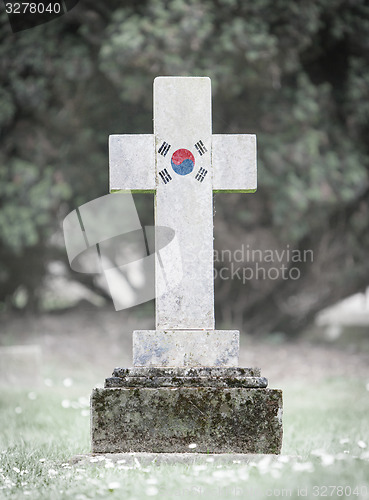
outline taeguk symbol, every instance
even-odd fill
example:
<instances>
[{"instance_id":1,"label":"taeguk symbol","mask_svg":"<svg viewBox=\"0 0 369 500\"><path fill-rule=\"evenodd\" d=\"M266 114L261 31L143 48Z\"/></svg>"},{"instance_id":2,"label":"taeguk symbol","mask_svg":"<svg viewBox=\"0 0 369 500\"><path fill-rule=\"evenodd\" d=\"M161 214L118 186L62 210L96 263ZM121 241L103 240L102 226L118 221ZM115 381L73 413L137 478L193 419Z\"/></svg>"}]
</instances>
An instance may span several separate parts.
<instances>
[{"instance_id":1,"label":"taeguk symbol","mask_svg":"<svg viewBox=\"0 0 369 500\"><path fill-rule=\"evenodd\" d=\"M180 175L185 175L189 174L193 171L195 163L195 159L193 155L189 150L185 149L177 149L173 154L171 160L171 164L174 172Z\"/></svg>"}]
</instances>

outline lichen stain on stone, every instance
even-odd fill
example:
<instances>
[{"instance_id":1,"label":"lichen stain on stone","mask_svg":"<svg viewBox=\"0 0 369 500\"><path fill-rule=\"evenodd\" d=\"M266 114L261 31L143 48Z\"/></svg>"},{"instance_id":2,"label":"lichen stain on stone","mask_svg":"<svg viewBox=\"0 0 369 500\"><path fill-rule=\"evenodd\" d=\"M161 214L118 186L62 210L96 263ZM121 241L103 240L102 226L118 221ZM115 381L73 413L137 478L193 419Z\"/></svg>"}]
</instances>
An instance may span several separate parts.
<instances>
[{"instance_id":1,"label":"lichen stain on stone","mask_svg":"<svg viewBox=\"0 0 369 500\"><path fill-rule=\"evenodd\" d=\"M175 452L188 452L188 444L195 441L197 445L196 452L205 453L209 451L217 453L237 452L246 453L278 453L281 447L282 427L281 422L276 416L282 404L281 392L268 389L223 389L203 387L199 388L180 387L175 390L170 388L110 389L96 389L91 398L92 420L92 443L94 452L140 451Z\"/></svg>"},{"instance_id":2,"label":"lichen stain on stone","mask_svg":"<svg viewBox=\"0 0 369 500\"><path fill-rule=\"evenodd\" d=\"M227 417L231 415L232 413L228 405L224 403L220 406L219 411L222 416L227 416Z\"/></svg>"}]
</instances>

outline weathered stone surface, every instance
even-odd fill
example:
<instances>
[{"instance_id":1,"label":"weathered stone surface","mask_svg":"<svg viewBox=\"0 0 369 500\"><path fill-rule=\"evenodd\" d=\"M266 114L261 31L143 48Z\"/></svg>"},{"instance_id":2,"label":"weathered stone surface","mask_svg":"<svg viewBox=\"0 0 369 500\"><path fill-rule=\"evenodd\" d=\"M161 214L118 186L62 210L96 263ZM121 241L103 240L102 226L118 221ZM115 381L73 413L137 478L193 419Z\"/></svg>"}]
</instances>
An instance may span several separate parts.
<instances>
[{"instance_id":1,"label":"weathered stone surface","mask_svg":"<svg viewBox=\"0 0 369 500\"><path fill-rule=\"evenodd\" d=\"M237 367L155 367L141 367L119 368L120 367L114 369L112 376L115 377L125 377L129 376L136 377L163 377L167 376L176 377L259 377L261 376L261 368Z\"/></svg>"},{"instance_id":2,"label":"weathered stone surface","mask_svg":"<svg viewBox=\"0 0 369 500\"><path fill-rule=\"evenodd\" d=\"M154 80L154 131L157 153L156 157L157 179L155 213L156 224L173 228L176 232L182 256L183 277L180 285L164 294L160 294L160 290L166 286L161 280L170 280L171 276L157 275L157 287L159 291L156 302L156 329L214 329L213 241L213 202L211 156L211 80L205 77L159 77ZM193 171L185 175L176 173L172 166L171 160L173 153L182 150L190 151L194 159ZM170 174L171 180L165 184L158 173L166 169ZM167 155L159 154L161 146L164 142L171 146ZM196 177L201 168L207 172L201 183ZM200 154L195 146L199 141L203 142L205 152Z\"/></svg>"},{"instance_id":3,"label":"weathered stone surface","mask_svg":"<svg viewBox=\"0 0 369 500\"><path fill-rule=\"evenodd\" d=\"M155 452L178 453L188 452L190 444L195 443L197 453L280 453L282 441L282 394L281 390L236 388L182 388L114 388L94 389L91 398L91 413L92 451L96 453L136 452Z\"/></svg>"},{"instance_id":4,"label":"weathered stone surface","mask_svg":"<svg viewBox=\"0 0 369 500\"><path fill-rule=\"evenodd\" d=\"M198 366L209 367L221 366L225 367L238 365L239 346L239 332L234 330L143 330L133 331L133 362L134 366L158 366L165 367Z\"/></svg>"},{"instance_id":5,"label":"weathered stone surface","mask_svg":"<svg viewBox=\"0 0 369 500\"><path fill-rule=\"evenodd\" d=\"M255 192L257 188L257 169L256 146L256 136L243 134L223 134L212 136L212 154L213 176L213 191ZM228 154L231 150L232 154Z\"/></svg>"},{"instance_id":6,"label":"weathered stone surface","mask_svg":"<svg viewBox=\"0 0 369 500\"><path fill-rule=\"evenodd\" d=\"M235 387L258 388L266 388L268 384L266 377L196 377L192 376L188 377L173 377L169 376L165 377L135 377L129 376L127 377L110 377L105 380L105 387L146 387L150 388L163 387Z\"/></svg>"},{"instance_id":7,"label":"weathered stone surface","mask_svg":"<svg viewBox=\"0 0 369 500\"><path fill-rule=\"evenodd\" d=\"M181 259L172 259L173 266L168 268L168 261L163 271L161 256L156 259L156 329L192 329L203 328L214 329L213 242L213 191L235 191L252 192L256 190L256 137L252 135L212 135L211 110L211 80L206 77L157 77L154 82L154 135L110 135L110 190L156 191L155 214L156 225L169 227L175 230L181 252ZM173 153L185 151L191 155L192 170L179 172L172 164ZM176 269L179 265L185 271L175 287L167 287L176 277ZM165 257L169 250L165 248L161 252Z\"/></svg>"},{"instance_id":8,"label":"weathered stone surface","mask_svg":"<svg viewBox=\"0 0 369 500\"><path fill-rule=\"evenodd\" d=\"M110 135L109 140L109 152L110 192L118 190L127 191L133 191L137 190L154 192L156 186L155 175L155 140L154 135L147 135L143 134L131 135Z\"/></svg>"}]
</instances>

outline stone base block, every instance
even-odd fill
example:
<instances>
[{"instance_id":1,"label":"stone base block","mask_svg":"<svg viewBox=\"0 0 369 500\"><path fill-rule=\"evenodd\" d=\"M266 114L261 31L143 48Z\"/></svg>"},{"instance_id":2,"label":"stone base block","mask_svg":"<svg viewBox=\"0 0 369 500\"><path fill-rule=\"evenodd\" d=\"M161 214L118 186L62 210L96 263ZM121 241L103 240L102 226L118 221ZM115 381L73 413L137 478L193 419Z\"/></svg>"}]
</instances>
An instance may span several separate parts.
<instances>
[{"instance_id":1,"label":"stone base block","mask_svg":"<svg viewBox=\"0 0 369 500\"><path fill-rule=\"evenodd\" d=\"M92 452L97 453L139 452L164 453L187 453L193 451L199 453L241 453L276 454L280 453L282 442L282 391L263 388L184 387L161 387L157 388L133 387L95 388L91 397L91 418ZM197 447L189 447L193 443Z\"/></svg>"},{"instance_id":2,"label":"stone base block","mask_svg":"<svg viewBox=\"0 0 369 500\"><path fill-rule=\"evenodd\" d=\"M155 366L165 367L218 366L229 367L238 366L239 344L239 331L235 330L138 330L133 332L133 362L134 366L142 366L146 367Z\"/></svg>"}]
</instances>

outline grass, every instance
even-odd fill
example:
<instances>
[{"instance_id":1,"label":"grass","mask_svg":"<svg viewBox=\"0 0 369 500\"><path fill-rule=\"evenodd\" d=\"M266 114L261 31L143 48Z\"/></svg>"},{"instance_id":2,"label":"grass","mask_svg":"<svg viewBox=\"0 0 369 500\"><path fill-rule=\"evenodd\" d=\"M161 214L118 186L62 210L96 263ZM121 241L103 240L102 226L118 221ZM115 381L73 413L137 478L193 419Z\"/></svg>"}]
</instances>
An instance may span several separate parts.
<instances>
[{"instance_id":1,"label":"grass","mask_svg":"<svg viewBox=\"0 0 369 500\"><path fill-rule=\"evenodd\" d=\"M135 499L154 497L162 499L183 498L213 499L286 497L293 498L307 497L354 498L369 499L369 424L369 396L365 380L342 378L327 379L319 384L312 385L298 381L284 386L284 442L282 456L276 460L265 457L247 464L233 463L222 465L206 457L201 465L144 465L137 461L130 465L123 462L115 464L109 460L71 465L70 460L73 455L89 453L89 428L88 395L91 387L81 386L43 388L37 391L2 390L0 394L0 498L22 499L28 496L33 499Z\"/></svg>"}]
</instances>

